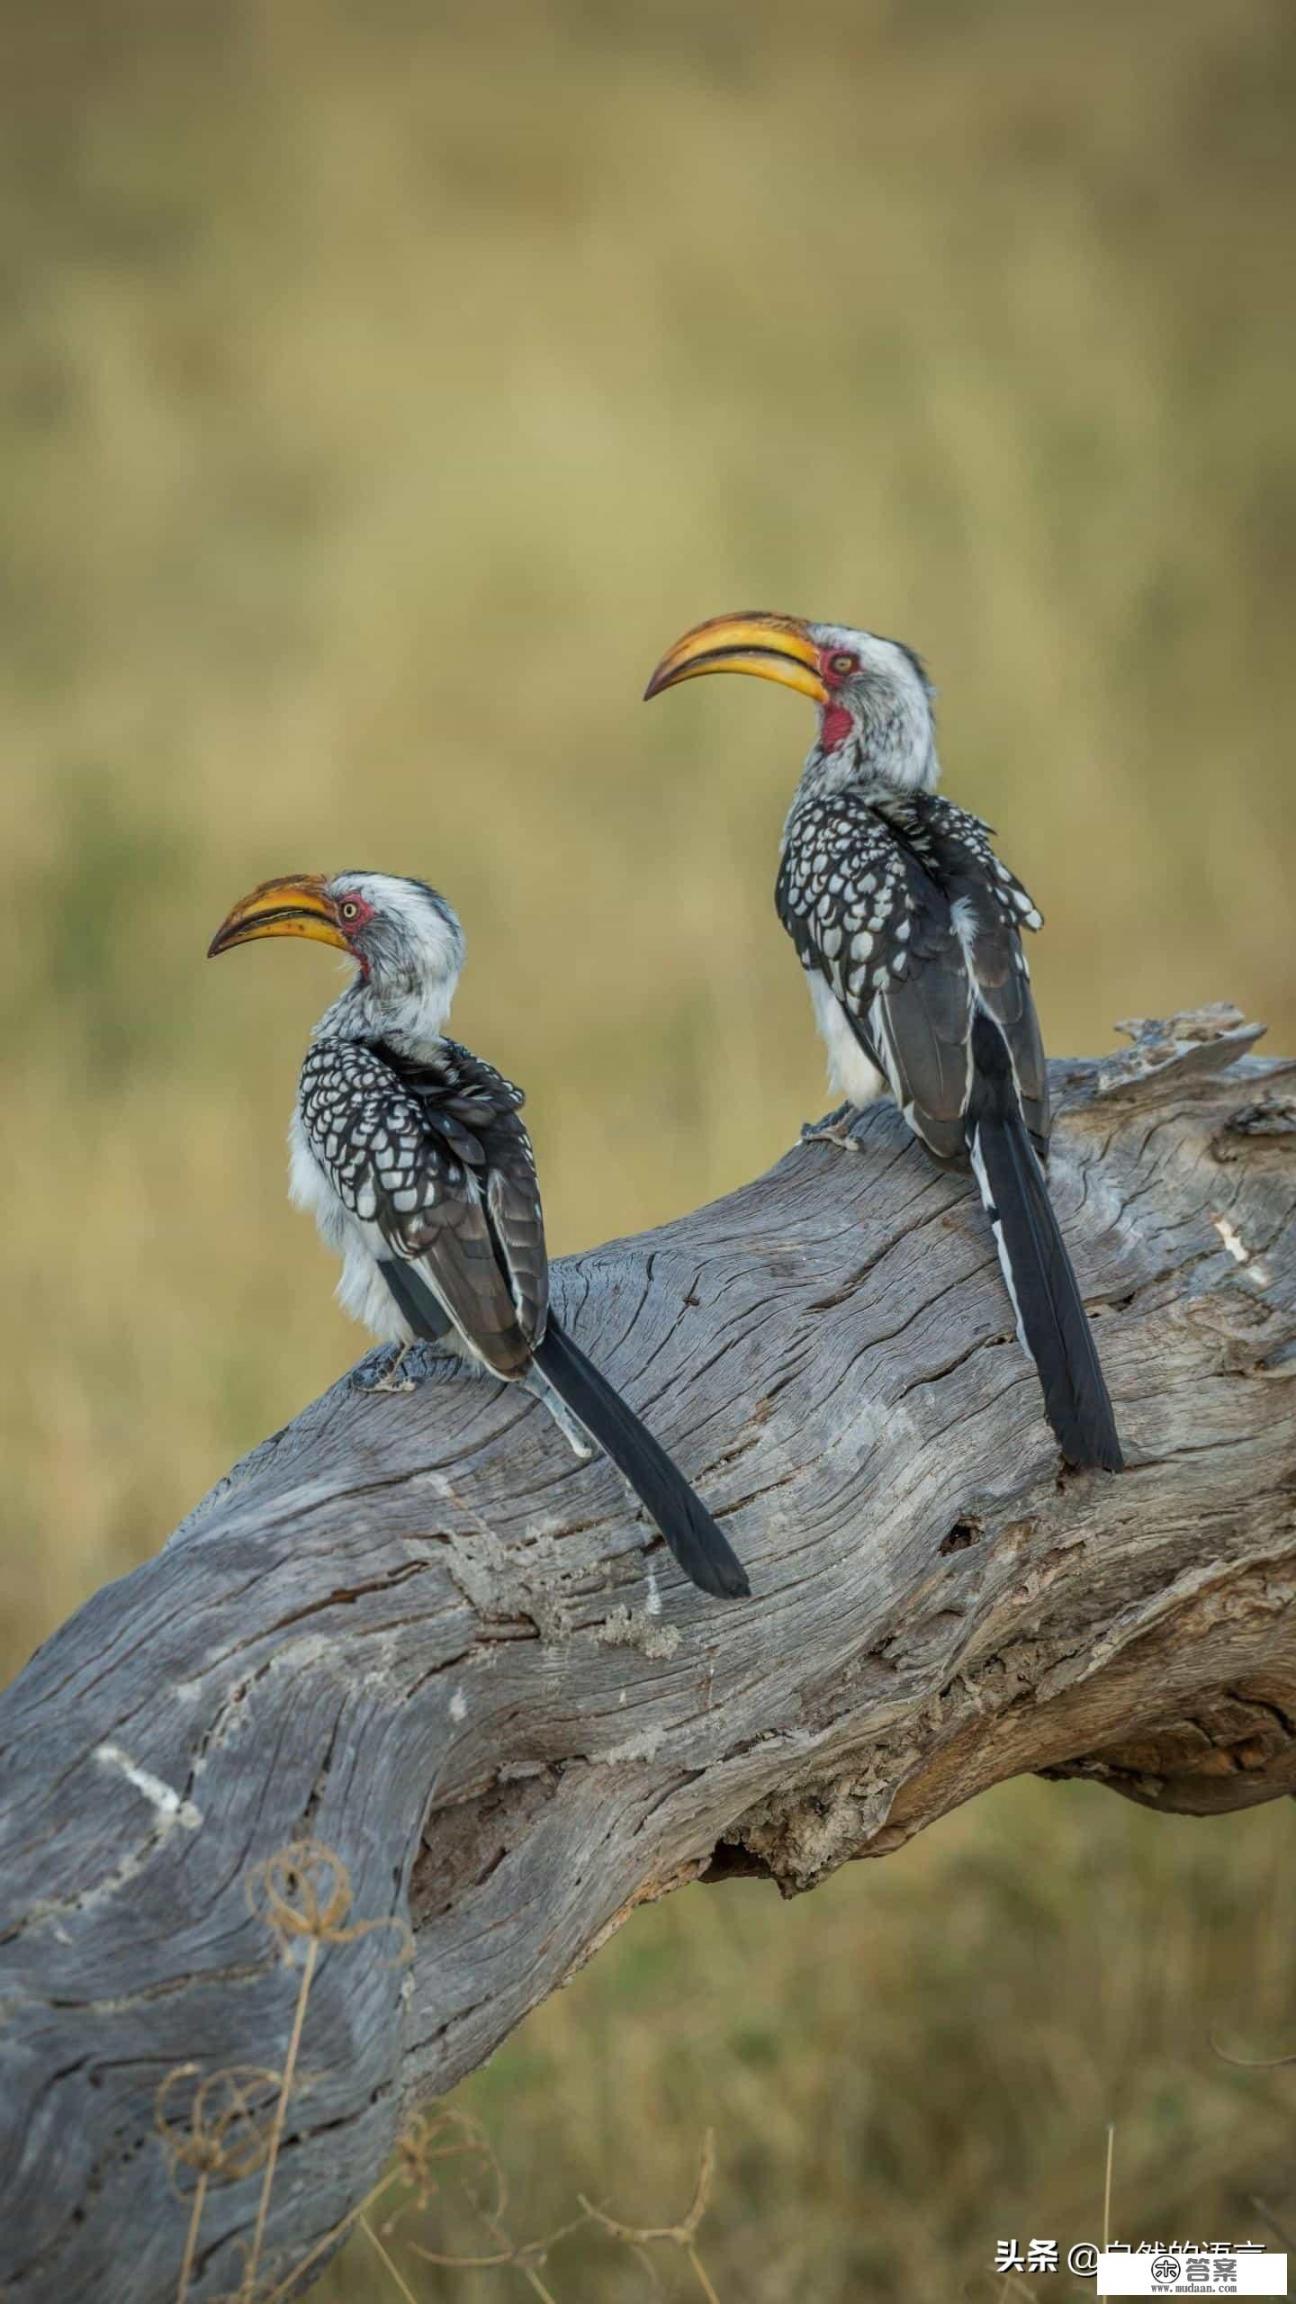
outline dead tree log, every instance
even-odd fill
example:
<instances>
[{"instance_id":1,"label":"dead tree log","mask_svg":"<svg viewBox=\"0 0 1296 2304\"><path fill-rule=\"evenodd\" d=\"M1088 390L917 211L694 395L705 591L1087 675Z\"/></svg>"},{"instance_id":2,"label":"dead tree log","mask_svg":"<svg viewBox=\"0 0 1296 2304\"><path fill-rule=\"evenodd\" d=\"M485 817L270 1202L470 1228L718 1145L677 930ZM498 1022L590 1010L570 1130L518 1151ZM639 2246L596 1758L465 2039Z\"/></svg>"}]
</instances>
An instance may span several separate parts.
<instances>
[{"instance_id":1,"label":"dead tree log","mask_svg":"<svg viewBox=\"0 0 1296 2304\"><path fill-rule=\"evenodd\" d=\"M235 1470L148 1565L99 1594L43 1648L3 1699L0 2280L10 2302L175 2298L190 2210L154 2125L160 2083L247 2065L282 2071L308 1938L289 1967L246 1885L271 1853L310 1835L346 1861L353 1921L394 1915L413 1931L403 1967L389 1931L323 1926L259 2268L265 2295L370 2185L413 2098L453 2085L640 1903L688 1881L754 1869L800 1891L849 1858L885 1853L981 1789L1021 1771L1094 1777L1151 1806L1207 1814L1278 1796L1296 1785L1296 1067L1258 1061L1239 1018L1218 1010L1142 1032L1123 1059L1059 1065L1054 1190L1100 1335L1131 1469L1121 1478L1062 1474L1009 1319L986 1224L965 1181L938 1171L887 1108L860 1124L857 1151L803 1144L760 1181L664 1230L568 1260L555 1278L565 1316L698 1480L751 1569L755 1598L721 1607L687 1586L607 1465L578 1466L535 1403L482 1380L434 1376L413 1396L373 1396L344 1381ZM194 2248L191 2297L237 2290L264 2177L250 2153L211 2170Z\"/></svg>"}]
</instances>

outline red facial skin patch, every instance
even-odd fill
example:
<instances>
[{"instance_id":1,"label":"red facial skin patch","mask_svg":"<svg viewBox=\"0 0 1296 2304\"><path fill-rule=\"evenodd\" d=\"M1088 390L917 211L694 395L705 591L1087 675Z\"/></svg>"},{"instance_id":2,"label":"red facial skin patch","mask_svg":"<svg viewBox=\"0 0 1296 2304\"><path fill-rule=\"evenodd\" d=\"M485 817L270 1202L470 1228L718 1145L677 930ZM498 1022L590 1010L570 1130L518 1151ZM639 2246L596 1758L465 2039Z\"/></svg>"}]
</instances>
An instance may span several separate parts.
<instances>
[{"instance_id":1,"label":"red facial skin patch","mask_svg":"<svg viewBox=\"0 0 1296 2304\"><path fill-rule=\"evenodd\" d=\"M829 751L836 749L850 733L852 726L852 715L845 707L830 704L821 709L820 748Z\"/></svg>"}]
</instances>

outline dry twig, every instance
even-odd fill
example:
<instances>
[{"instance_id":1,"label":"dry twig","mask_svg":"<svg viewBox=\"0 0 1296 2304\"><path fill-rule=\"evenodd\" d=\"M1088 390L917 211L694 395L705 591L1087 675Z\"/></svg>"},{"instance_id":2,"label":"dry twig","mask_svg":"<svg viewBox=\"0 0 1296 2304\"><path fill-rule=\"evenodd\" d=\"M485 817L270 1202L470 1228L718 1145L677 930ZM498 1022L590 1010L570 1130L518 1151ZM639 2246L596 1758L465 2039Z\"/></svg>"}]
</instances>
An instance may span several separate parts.
<instances>
[{"instance_id":1,"label":"dry twig","mask_svg":"<svg viewBox=\"0 0 1296 2304\"><path fill-rule=\"evenodd\" d=\"M619 2221L580 2195L581 2206L587 2216L613 2237L641 2250L656 2241L676 2245L685 2256L708 2304L720 2304L715 2291L702 2263L696 2244L697 2231L708 2208L715 2169L715 2131L708 2129L704 2136L693 2200L684 2218L675 2224L657 2227L634 2227Z\"/></svg>"}]
</instances>

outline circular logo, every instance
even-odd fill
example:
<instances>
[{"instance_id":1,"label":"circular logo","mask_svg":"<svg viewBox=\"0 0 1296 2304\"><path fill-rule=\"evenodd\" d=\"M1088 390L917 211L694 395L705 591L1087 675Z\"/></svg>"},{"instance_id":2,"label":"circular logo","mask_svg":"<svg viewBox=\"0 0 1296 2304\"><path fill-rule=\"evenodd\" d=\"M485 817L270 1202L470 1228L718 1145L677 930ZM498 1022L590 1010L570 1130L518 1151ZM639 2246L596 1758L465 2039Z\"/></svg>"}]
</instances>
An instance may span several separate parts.
<instances>
[{"instance_id":1,"label":"circular logo","mask_svg":"<svg viewBox=\"0 0 1296 2304\"><path fill-rule=\"evenodd\" d=\"M1180 2263L1177 2258L1167 2255L1154 2258L1151 2269L1153 2280L1162 2283L1177 2282L1180 2276Z\"/></svg>"}]
</instances>

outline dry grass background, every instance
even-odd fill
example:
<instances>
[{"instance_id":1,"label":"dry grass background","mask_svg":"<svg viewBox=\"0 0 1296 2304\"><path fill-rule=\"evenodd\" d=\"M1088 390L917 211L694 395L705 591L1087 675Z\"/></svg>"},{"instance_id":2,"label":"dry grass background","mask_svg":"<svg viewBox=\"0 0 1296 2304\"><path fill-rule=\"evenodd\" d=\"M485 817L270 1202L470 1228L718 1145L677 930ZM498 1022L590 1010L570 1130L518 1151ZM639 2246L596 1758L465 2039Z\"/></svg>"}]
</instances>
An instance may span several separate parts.
<instances>
[{"instance_id":1,"label":"dry grass background","mask_svg":"<svg viewBox=\"0 0 1296 2304\"><path fill-rule=\"evenodd\" d=\"M1228 995L1296 1039L1290 919L1296 852L1287 750L1293 715L1292 125L1296 24L1286 0L960 0L463 5L345 0L4 0L0 8L0 707L3 711L5 1330L1 1584L9 1666L95 1585L141 1558L230 1459L354 1356L321 1252L284 1204L282 1136L301 1037L330 987L323 956L293 949L205 968L204 941L232 898L273 869L377 863L440 880L467 916L472 958L457 1027L528 1086L556 1248L664 1218L765 1165L823 1097L799 974L769 905L776 832L808 727L794 700L731 682L637 704L658 649L697 615L754 602L874 623L924 647L941 682L948 786L988 816L1050 917L1036 973L1054 1047L1106 1046L1113 1018ZM1277 1811L1215 1827L1157 1823L1088 1792L1018 1787L788 1912L754 1888L694 1894L644 1916L470 2086L537 2230L586 2189L645 2219L683 2206L703 2127L720 2130L707 2262L723 2299L988 2296L995 2234L1092 2232L1107 2117L1119 2118L1117 2218L1235 2230L1286 2179L1291 2087L1212 2058L1211 2021L1263 2047L1292 2041L1290 1824ZM580 2245L552 2277L560 2300L647 2293L639 2264ZM522 2287L517 2274L423 2275L420 2294L475 2299ZM327 2282L335 2297L373 2293L371 2262Z\"/></svg>"}]
</instances>

